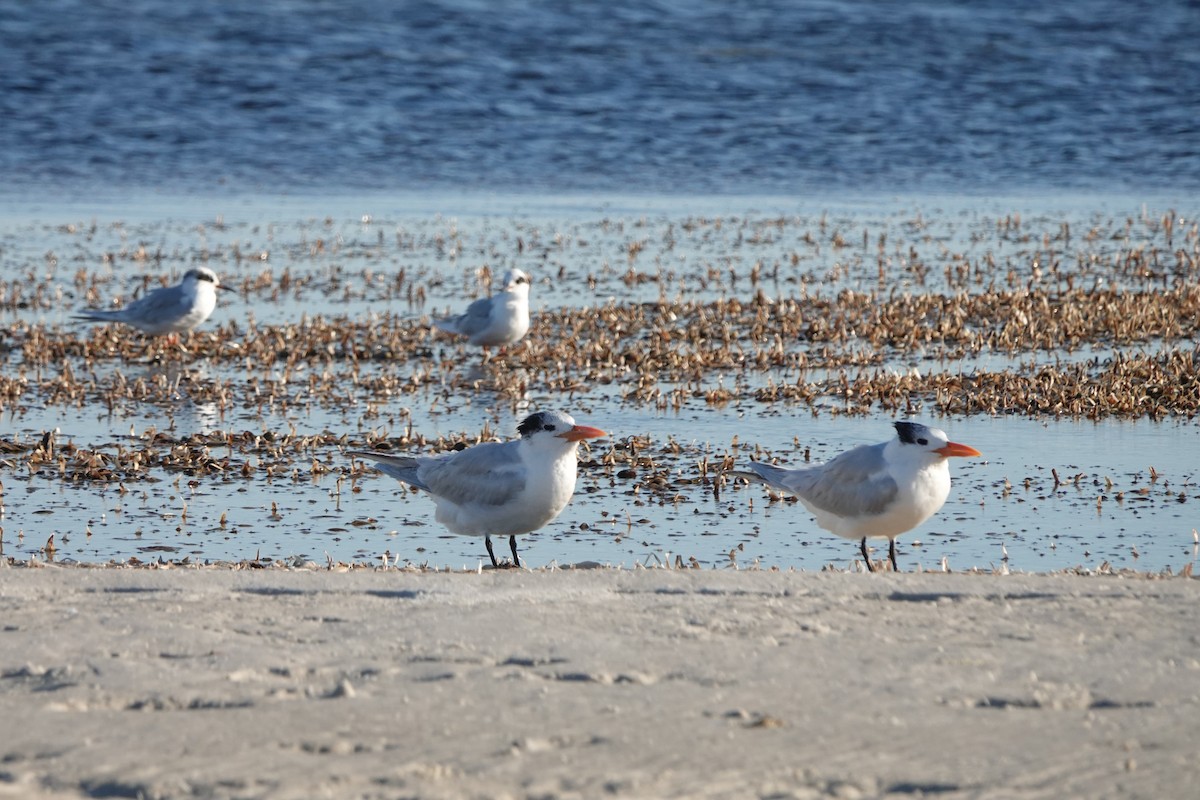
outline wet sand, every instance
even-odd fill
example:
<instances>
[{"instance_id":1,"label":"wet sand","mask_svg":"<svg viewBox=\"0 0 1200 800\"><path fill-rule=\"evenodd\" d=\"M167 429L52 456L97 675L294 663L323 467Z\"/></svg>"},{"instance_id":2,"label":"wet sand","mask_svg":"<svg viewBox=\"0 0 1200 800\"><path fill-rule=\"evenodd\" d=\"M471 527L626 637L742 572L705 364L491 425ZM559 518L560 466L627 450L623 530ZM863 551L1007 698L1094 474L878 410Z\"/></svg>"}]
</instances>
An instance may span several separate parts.
<instances>
[{"instance_id":1,"label":"wet sand","mask_svg":"<svg viewBox=\"0 0 1200 800\"><path fill-rule=\"evenodd\" d=\"M435 574L400 571L168 570L0 567L0 797L430 798L717 797L1189 797L1200 775L1196 754L1200 697L1199 580L1137 576L789 573L742 571L605 570Z\"/></svg>"}]
</instances>

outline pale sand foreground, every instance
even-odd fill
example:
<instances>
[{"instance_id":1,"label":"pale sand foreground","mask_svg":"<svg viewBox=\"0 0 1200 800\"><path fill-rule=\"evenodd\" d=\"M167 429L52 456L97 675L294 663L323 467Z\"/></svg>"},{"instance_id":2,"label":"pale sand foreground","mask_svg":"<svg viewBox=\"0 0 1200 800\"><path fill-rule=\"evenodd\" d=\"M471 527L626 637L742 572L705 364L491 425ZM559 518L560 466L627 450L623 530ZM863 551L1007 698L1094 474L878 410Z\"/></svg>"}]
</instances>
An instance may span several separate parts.
<instances>
[{"instance_id":1,"label":"pale sand foreground","mask_svg":"<svg viewBox=\"0 0 1200 800\"><path fill-rule=\"evenodd\" d=\"M1200 580L1055 575L837 574L639 570L422 574L395 572L0 569L0 797L488 798L625 797L1194 797L1200 776Z\"/></svg>"}]
</instances>

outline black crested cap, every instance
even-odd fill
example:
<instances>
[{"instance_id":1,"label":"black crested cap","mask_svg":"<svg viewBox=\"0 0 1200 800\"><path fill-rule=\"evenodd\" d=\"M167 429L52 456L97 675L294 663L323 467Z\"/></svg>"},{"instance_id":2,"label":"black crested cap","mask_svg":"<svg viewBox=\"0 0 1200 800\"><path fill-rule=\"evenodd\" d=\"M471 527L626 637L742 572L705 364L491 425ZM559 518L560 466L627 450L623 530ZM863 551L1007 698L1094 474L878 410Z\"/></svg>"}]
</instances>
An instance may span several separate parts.
<instances>
[{"instance_id":1,"label":"black crested cap","mask_svg":"<svg viewBox=\"0 0 1200 800\"><path fill-rule=\"evenodd\" d=\"M519 424L517 429L519 434L523 437L527 437L540 431L547 430L553 431L557 427L552 420L551 415L544 412L538 412L528 416Z\"/></svg>"},{"instance_id":2,"label":"black crested cap","mask_svg":"<svg viewBox=\"0 0 1200 800\"><path fill-rule=\"evenodd\" d=\"M904 421L895 421L894 426L901 442L907 444L921 444L918 440L926 431L926 426L919 423Z\"/></svg>"}]
</instances>

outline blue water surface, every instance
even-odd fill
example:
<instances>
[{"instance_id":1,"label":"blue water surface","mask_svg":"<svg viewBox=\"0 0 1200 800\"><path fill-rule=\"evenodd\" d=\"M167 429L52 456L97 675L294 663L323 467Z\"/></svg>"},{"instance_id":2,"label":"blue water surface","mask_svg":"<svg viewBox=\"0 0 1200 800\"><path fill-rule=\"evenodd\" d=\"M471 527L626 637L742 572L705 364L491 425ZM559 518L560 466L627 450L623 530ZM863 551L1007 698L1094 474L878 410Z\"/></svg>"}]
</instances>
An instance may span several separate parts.
<instances>
[{"instance_id":1,"label":"blue water surface","mask_svg":"<svg viewBox=\"0 0 1200 800\"><path fill-rule=\"evenodd\" d=\"M235 191L416 190L442 186L461 190L825 195L847 190L1006 192L1074 189L1183 191L1200 187L1200 12L1195 3L1121 0L938 2L732 2L697 0L574 2L439 0L428 2L288 0L51 0L0 5L0 192L39 193L129 187Z\"/></svg>"}]
</instances>

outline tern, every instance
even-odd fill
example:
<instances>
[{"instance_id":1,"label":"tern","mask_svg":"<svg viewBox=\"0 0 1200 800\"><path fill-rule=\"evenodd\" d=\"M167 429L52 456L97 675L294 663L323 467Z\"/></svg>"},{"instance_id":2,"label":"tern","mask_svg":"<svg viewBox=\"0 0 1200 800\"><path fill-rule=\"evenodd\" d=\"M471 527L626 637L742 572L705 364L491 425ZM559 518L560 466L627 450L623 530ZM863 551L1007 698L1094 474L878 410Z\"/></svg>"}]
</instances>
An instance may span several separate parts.
<instances>
[{"instance_id":1,"label":"tern","mask_svg":"<svg viewBox=\"0 0 1200 800\"><path fill-rule=\"evenodd\" d=\"M216 273L210 269L202 267L188 270L179 284L157 289L117 310L85 309L76 314L72 318L94 322L121 322L150 335L175 334L192 331L210 317L216 306L216 290L228 288L221 285Z\"/></svg>"},{"instance_id":2,"label":"tern","mask_svg":"<svg viewBox=\"0 0 1200 800\"><path fill-rule=\"evenodd\" d=\"M748 464L749 472L736 471L732 474L765 483L781 491L795 495L814 516L818 525L844 538L860 539L860 548L869 571L874 571L866 544L868 537L886 537L889 541L889 558L893 571L897 571L895 540L897 536L921 524L941 508L949 495L951 483L948 457L975 457L983 455L973 447L949 441L944 431L914 422L897 420L894 424L897 436L890 441L856 447L823 464L791 469L758 462Z\"/></svg>"},{"instance_id":3,"label":"tern","mask_svg":"<svg viewBox=\"0 0 1200 800\"><path fill-rule=\"evenodd\" d=\"M435 519L456 535L483 536L493 567L500 567L492 547L491 535L508 536L514 567L520 567L515 536L539 529L554 519L570 501L576 485L578 442L607 435L603 430L577 424L569 414L552 411L542 411L527 416L518 427L519 438L504 442L491 442L435 456L406 457L374 452L352 451L350 455L373 460L380 471L400 481L430 493L436 505Z\"/></svg>"},{"instance_id":4,"label":"tern","mask_svg":"<svg viewBox=\"0 0 1200 800\"><path fill-rule=\"evenodd\" d=\"M474 301L463 314L436 320L435 324L440 330L466 337L470 344L480 346L502 346L514 344L524 337L530 328L529 305L530 280L528 275L519 269L511 269L503 277L503 288L500 293Z\"/></svg>"}]
</instances>

